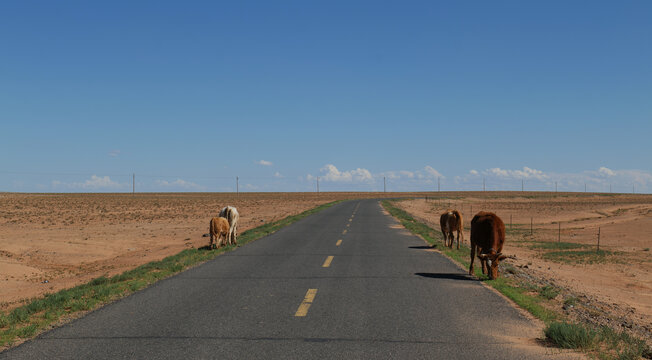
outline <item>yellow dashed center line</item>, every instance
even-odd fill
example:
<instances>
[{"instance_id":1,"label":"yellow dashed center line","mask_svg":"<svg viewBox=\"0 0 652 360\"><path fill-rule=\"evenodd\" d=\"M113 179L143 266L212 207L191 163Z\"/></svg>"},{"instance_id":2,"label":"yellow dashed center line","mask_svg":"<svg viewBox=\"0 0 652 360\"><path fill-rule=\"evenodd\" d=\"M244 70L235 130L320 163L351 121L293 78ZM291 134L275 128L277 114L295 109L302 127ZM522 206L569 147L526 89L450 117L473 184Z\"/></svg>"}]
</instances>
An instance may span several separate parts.
<instances>
[{"instance_id":1,"label":"yellow dashed center line","mask_svg":"<svg viewBox=\"0 0 652 360\"><path fill-rule=\"evenodd\" d=\"M345 229L342 234L343 234L343 235L347 233L347 230Z\"/></svg>"},{"instance_id":2,"label":"yellow dashed center line","mask_svg":"<svg viewBox=\"0 0 652 360\"><path fill-rule=\"evenodd\" d=\"M336 246L340 246L342 243L342 239L340 239L336 242Z\"/></svg>"},{"instance_id":3,"label":"yellow dashed center line","mask_svg":"<svg viewBox=\"0 0 652 360\"><path fill-rule=\"evenodd\" d=\"M297 310L295 314L295 317L302 317L306 316L309 308L314 300L315 297L317 292L317 289L308 289L308 290L304 298L304 299Z\"/></svg>"},{"instance_id":4,"label":"yellow dashed center line","mask_svg":"<svg viewBox=\"0 0 652 360\"><path fill-rule=\"evenodd\" d=\"M328 256L322 266L323 267L328 267L330 266L334 256Z\"/></svg>"}]
</instances>

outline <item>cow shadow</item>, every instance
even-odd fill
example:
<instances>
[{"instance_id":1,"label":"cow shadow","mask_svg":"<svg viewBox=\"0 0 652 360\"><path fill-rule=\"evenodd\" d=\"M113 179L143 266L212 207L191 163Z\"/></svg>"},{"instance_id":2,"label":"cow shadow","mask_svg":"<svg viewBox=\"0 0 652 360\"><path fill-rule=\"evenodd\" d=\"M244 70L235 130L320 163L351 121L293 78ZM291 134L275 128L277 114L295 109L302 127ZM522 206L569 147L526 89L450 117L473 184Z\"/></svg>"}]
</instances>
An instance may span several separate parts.
<instances>
[{"instance_id":1,"label":"cow shadow","mask_svg":"<svg viewBox=\"0 0 652 360\"><path fill-rule=\"evenodd\" d=\"M438 279L463 280L461 281L477 281L479 280L475 278L465 274L453 273L424 273L418 272L420 273L415 273L415 275L427 278Z\"/></svg>"},{"instance_id":2,"label":"cow shadow","mask_svg":"<svg viewBox=\"0 0 652 360\"><path fill-rule=\"evenodd\" d=\"M429 246L431 245L415 246L411 246L408 248L413 249L433 249L437 247L436 243L435 245Z\"/></svg>"}]
</instances>

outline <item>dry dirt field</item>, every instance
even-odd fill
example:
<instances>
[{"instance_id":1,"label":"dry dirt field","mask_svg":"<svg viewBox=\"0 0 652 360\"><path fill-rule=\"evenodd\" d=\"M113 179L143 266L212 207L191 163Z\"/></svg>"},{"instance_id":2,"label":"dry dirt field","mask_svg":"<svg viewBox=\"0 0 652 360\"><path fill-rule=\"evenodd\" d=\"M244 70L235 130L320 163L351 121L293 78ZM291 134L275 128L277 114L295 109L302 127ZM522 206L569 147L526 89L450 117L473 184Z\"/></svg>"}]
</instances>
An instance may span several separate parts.
<instances>
[{"instance_id":1,"label":"dry dirt field","mask_svg":"<svg viewBox=\"0 0 652 360\"><path fill-rule=\"evenodd\" d=\"M647 195L494 192L482 193L452 193L437 195L429 200L419 199L398 202L398 206L435 229L439 229L439 215L448 208L462 210L465 229L465 243L469 245L471 216L481 210L494 212L502 218L508 230L503 253L507 255L516 255L516 259L506 259L505 263L518 268L534 278L563 287L591 303L597 312L586 316L599 316L599 312L609 311L622 328L637 328L649 341L652 333L652 196ZM553 247L559 240L589 254L574 259L563 255L555 256L553 251L561 249L546 249L547 245ZM605 257L594 256L592 252L596 249L598 231L600 231L600 249L608 251ZM510 231L510 216L513 230ZM531 221L533 230L530 235Z\"/></svg>"},{"instance_id":2,"label":"dry dirt field","mask_svg":"<svg viewBox=\"0 0 652 360\"><path fill-rule=\"evenodd\" d=\"M419 196L419 194L339 193L247 193L233 194L211 193L90 194L30 194L0 193L0 310L11 309L34 297L78 285L103 275L111 276L179 252L186 248L207 246L210 240L201 236L208 231L209 220L225 205L235 205L240 212L239 232L310 209L318 205L336 200L385 196Z\"/></svg>"}]
</instances>

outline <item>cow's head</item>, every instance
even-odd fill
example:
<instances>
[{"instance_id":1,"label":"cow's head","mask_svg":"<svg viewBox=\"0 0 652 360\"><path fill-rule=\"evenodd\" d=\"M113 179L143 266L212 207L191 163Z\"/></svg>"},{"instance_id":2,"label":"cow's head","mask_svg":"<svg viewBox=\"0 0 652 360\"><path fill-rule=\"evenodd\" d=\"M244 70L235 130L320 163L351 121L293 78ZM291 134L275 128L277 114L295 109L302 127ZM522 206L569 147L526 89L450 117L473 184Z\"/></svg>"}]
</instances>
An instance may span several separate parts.
<instances>
[{"instance_id":1,"label":"cow's head","mask_svg":"<svg viewBox=\"0 0 652 360\"><path fill-rule=\"evenodd\" d=\"M490 253L480 254L478 256L479 259L488 261L490 265L489 269L489 273L490 279L495 279L499 276L498 270L498 266L499 262L508 257L500 253L496 253L495 250L491 249Z\"/></svg>"}]
</instances>

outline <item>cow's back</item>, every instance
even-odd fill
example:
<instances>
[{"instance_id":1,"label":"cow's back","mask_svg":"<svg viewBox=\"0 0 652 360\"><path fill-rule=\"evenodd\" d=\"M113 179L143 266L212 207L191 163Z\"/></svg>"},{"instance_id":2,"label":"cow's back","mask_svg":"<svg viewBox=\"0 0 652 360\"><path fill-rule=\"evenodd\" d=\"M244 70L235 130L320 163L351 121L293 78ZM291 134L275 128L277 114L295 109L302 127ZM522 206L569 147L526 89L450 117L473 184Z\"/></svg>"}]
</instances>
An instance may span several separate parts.
<instances>
[{"instance_id":1,"label":"cow's back","mask_svg":"<svg viewBox=\"0 0 652 360\"><path fill-rule=\"evenodd\" d=\"M505 238L505 226L503 222L496 214L489 212L478 212L471 221L471 243L476 245L483 249L483 253L489 252L493 249L497 253L501 253Z\"/></svg>"},{"instance_id":2,"label":"cow's back","mask_svg":"<svg viewBox=\"0 0 652 360\"><path fill-rule=\"evenodd\" d=\"M233 225L234 222L237 222L239 215L236 208L231 206L227 206L220 210L219 216L227 219L230 225Z\"/></svg>"},{"instance_id":3,"label":"cow's back","mask_svg":"<svg viewBox=\"0 0 652 360\"><path fill-rule=\"evenodd\" d=\"M452 212L454 211L449 209L440 216L440 225L442 229L442 231L446 232L455 230L457 227L457 219L454 213Z\"/></svg>"},{"instance_id":4,"label":"cow's back","mask_svg":"<svg viewBox=\"0 0 652 360\"><path fill-rule=\"evenodd\" d=\"M222 217L218 217L220 218L217 218L217 228L220 234L225 235L228 233L229 229L229 225L228 220Z\"/></svg>"}]
</instances>

